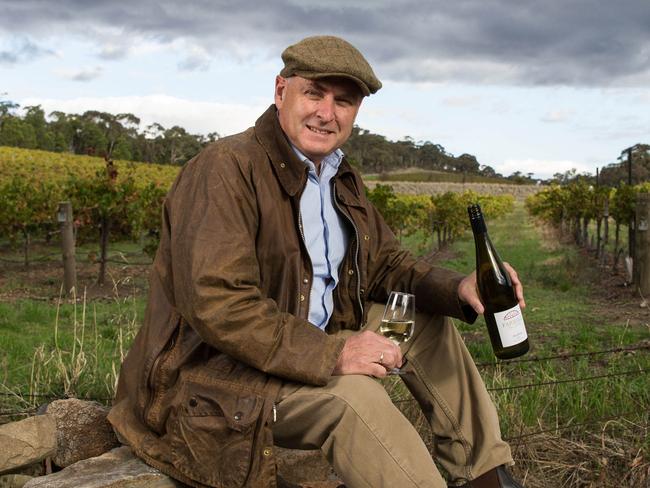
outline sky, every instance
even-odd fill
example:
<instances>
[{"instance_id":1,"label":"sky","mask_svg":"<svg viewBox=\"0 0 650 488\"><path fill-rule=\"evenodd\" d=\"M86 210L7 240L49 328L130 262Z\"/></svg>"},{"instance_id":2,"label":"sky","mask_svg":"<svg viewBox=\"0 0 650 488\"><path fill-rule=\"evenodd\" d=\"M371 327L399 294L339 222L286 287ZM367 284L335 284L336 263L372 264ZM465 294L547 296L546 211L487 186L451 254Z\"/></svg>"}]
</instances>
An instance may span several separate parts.
<instances>
[{"instance_id":1,"label":"sky","mask_svg":"<svg viewBox=\"0 0 650 488\"><path fill-rule=\"evenodd\" d=\"M179 125L194 133L227 135L246 129L272 103L274 78L283 66L280 55L284 48L310 35L324 34L342 36L363 52L384 85L380 92L365 99L357 118L358 126L396 141L410 136L415 142L431 141L457 156L467 152L506 176L516 171L543 179L571 170L595 174L596 168L615 162L623 149L638 143L650 143L650 1L646 0L330 0L326 1L296 0L156 0L0 0L0 99L15 101L22 107L40 104L47 113L57 110L72 113L96 110L137 115L143 127L156 121L166 127Z\"/></svg>"}]
</instances>

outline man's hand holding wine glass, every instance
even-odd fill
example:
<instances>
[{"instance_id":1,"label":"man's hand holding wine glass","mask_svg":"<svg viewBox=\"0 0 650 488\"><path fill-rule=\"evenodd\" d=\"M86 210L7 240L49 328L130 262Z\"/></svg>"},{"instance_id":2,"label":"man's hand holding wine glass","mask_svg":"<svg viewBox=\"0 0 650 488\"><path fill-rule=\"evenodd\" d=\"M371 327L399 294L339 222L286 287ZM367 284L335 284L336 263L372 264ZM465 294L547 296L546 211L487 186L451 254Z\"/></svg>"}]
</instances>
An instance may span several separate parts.
<instances>
[{"instance_id":1,"label":"man's hand holding wine glass","mask_svg":"<svg viewBox=\"0 0 650 488\"><path fill-rule=\"evenodd\" d=\"M398 345L391 340L375 332L369 331L363 331L348 338L339 357L333 372L334 375L358 374L368 375L376 377L385 377L389 371L402 365L402 354Z\"/></svg>"}]
</instances>

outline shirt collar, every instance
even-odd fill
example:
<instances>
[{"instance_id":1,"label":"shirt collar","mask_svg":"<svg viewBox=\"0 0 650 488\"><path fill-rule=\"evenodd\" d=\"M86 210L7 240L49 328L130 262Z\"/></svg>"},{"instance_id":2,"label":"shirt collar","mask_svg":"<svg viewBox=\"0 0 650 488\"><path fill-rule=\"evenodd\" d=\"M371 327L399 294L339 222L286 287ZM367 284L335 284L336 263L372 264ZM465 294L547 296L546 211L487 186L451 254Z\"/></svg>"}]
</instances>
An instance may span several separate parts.
<instances>
[{"instance_id":1,"label":"shirt collar","mask_svg":"<svg viewBox=\"0 0 650 488\"><path fill-rule=\"evenodd\" d=\"M344 155L343 151L339 148L334 151L325 157L323 159L321 163L321 174L323 173L325 166L331 166L334 171L337 171L342 161ZM298 158L310 168L310 170L315 172L315 164L296 147L295 145L291 144L291 146Z\"/></svg>"}]
</instances>

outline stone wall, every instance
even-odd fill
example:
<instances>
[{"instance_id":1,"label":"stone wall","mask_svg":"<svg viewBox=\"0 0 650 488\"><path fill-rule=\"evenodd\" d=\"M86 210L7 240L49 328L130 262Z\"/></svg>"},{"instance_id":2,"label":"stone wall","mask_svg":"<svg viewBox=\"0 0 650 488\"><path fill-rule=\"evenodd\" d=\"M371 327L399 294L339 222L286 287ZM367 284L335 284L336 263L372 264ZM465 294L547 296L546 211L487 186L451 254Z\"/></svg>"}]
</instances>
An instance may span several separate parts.
<instances>
[{"instance_id":1,"label":"stone wall","mask_svg":"<svg viewBox=\"0 0 650 488\"><path fill-rule=\"evenodd\" d=\"M395 193L406 194L415 194L430 195L448 192L448 191L459 192L470 190L480 194L499 195L513 195L517 201L523 201L528 196L536 193L545 187L537 185L516 185L485 183L463 183L441 182L394 182L372 181L363 182L371 189L378 184L382 184L391 186Z\"/></svg>"}]
</instances>

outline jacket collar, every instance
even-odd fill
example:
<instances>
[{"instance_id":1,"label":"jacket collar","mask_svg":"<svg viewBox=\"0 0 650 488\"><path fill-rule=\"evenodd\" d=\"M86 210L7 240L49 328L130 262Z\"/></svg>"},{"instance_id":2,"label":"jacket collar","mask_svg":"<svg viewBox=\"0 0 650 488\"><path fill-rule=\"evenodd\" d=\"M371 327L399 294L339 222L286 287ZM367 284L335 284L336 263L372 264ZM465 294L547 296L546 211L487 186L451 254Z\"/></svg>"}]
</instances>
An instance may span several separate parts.
<instances>
[{"instance_id":1,"label":"jacket collar","mask_svg":"<svg viewBox=\"0 0 650 488\"><path fill-rule=\"evenodd\" d=\"M257 120L254 127L256 138L265 150L270 160L279 181L286 193L293 197L304 185L307 177L307 168L298 158L291 146L280 126L277 115L277 110L275 104L272 104Z\"/></svg>"},{"instance_id":2,"label":"jacket collar","mask_svg":"<svg viewBox=\"0 0 650 488\"><path fill-rule=\"evenodd\" d=\"M285 135L279 123L276 105L272 104L257 120L254 128L256 138L268 155L278 180L287 194L294 196L304 187L308 170L306 165L299 159ZM340 178L348 173L352 174L352 170L344 156L336 176Z\"/></svg>"}]
</instances>

